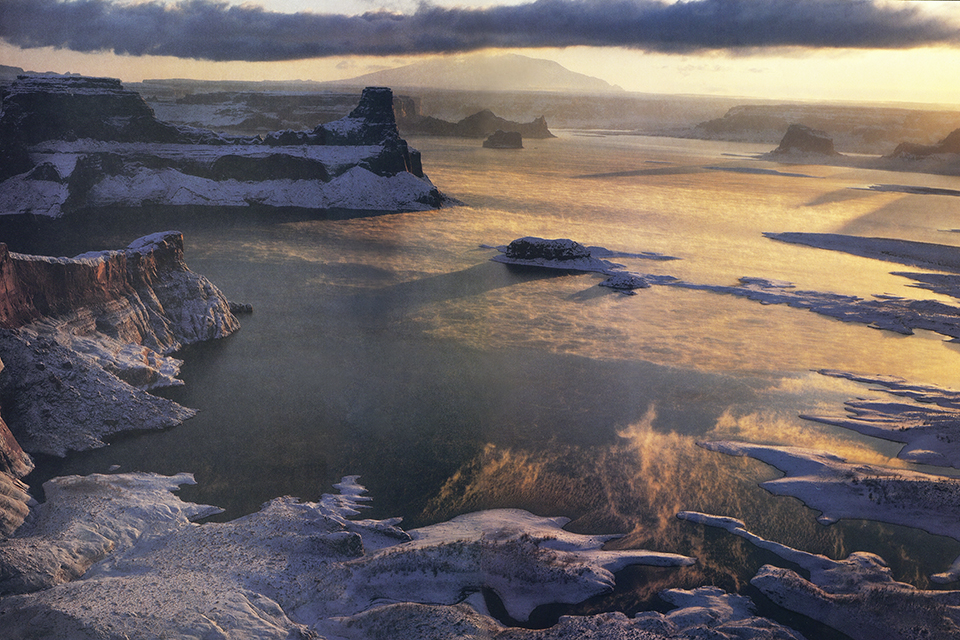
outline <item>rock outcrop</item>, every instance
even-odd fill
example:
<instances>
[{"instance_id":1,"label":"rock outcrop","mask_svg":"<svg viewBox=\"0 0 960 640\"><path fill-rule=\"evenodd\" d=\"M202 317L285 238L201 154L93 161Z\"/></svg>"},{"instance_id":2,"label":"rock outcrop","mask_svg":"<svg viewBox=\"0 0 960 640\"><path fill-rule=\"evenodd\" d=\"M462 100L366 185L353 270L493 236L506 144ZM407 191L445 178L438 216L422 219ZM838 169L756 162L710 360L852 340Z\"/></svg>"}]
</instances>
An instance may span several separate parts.
<instances>
[{"instance_id":1,"label":"rock outcrop","mask_svg":"<svg viewBox=\"0 0 960 640\"><path fill-rule=\"evenodd\" d=\"M506 132L502 130L497 130L486 139L483 143L483 147L487 148L502 149L523 149L522 137L519 132Z\"/></svg>"},{"instance_id":2,"label":"rock outcrop","mask_svg":"<svg viewBox=\"0 0 960 640\"><path fill-rule=\"evenodd\" d=\"M23 76L11 85L9 93L4 97L0 123L0 138L15 139L29 146L47 140L73 141L83 139L117 142L177 143L182 144L226 144L232 142L254 142L253 138L227 138L209 131L174 125L157 120L153 111L137 92L124 89L120 81L112 78L97 78L78 76Z\"/></svg>"},{"instance_id":3,"label":"rock outcrop","mask_svg":"<svg viewBox=\"0 0 960 640\"><path fill-rule=\"evenodd\" d=\"M168 477L146 473L59 478L47 484L48 501L37 508L37 515L17 536L0 544L0 592L9 593L0 602L4 631L14 637L100 638L213 637L300 638L356 638L413 637L437 640L470 637L541 640L563 637L593 638L702 639L798 640L800 636L771 621L756 617L750 599L713 588L665 591L664 597L679 608L667 615L651 612L632 619L621 613L563 617L553 629L535 631L506 627L489 615L481 593L496 593L511 616L524 621L536 606L556 602L573 603L614 588L614 572L630 565L681 567L694 563L692 557L634 549L613 551L600 548L615 536L575 534L564 530L565 518L542 518L521 510L496 510L466 514L452 520L405 532L397 520L356 520L367 497L353 475L336 484L341 494L325 494L316 504L285 497L270 501L258 512L227 523L190 524L216 508L184 503L169 492L193 479L187 474Z\"/></svg>"},{"instance_id":4,"label":"rock outcrop","mask_svg":"<svg viewBox=\"0 0 960 640\"><path fill-rule=\"evenodd\" d=\"M873 553L855 552L839 561L817 554L813 554L762 538L748 530L744 522L736 519L694 512L680 512L678 518L725 530L803 570L804 577L797 571L768 564L761 567L750 583L777 605L823 623L855 640L914 640L920 638L934 638L955 639L960 637L960 627L957 623L957 609L960 604L960 591L926 590L895 580L890 568L883 559Z\"/></svg>"},{"instance_id":5,"label":"rock outcrop","mask_svg":"<svg viewBox=\"0 0 960 640\"><path fill-rule=\"evenodd\" d=\"M779 145L771 154L784 155L809 154L827 156L836 156L841 155L835 150L833 140L824 132L799 124L791 124L788 128Z\"/></svg>"},{"instance_id":6,"label":"rock outcrop","mask_svg":"<svg viewBox=\"0 0 960 640\"><path fill-rule=\"evenodd\" d=\"M917 159L922 159L933 155L946 154L960 154L960 128L953 131L946 137L935 145L926 145L908 142L904 142L898 145L890 157L894 158Z\"/></svg>"},{"instance_id":7,"label":"rock outcrop","mask_svg":"<svg viewBox=\"0 0 960 640\"><path fill-rule=\"evenodd\" d=\"M4 421L0 418L0 538L14 532L22 523L29 512L31 498L27 492L29 488L20 479L28 474L34 467L33 461L23 450ZM0 362L0 371L4 363Z\"/></svg>"},{"instance_id":8,"label":"rock outcrop","mask_svg":"<svg viewBox=\"0 0 960 640\"><path fill-rule=\"evenodd\" d=\"M567 239L546 239L528 236L514 240L507 247L504 255L508 258L519 260L534 260L538 259L556 261L573 261L591 258L589 250L581 244L575 241Z\"/></svg>"},{"instance_id":9,"label":"rock outcrop","mask_svg":"<svg viewBox=\"0 0 960 640\"><path fill-rule=\"evenodd\" d=\"M89 253L70 259L22 255L0 248L0 353L7 367L0 379L0 404L14 436L25 450L56 455L103 445L103 437L124 430L164 428L177 424L194 413L167 400L145 393L146 389L180 383L176 378L181 362L167 355L188 344L223 337L240 328L223 294L209 280L190 271L183 260L183 240L180 232L165 232L141 238L123 250ZM102 397L117 399L108 403Z\"/></svg>"},{"instance_id":10,"label":"rock outcrop","mask_svg":"<svg viewBox=\"0 0 960 640\"><path fill-rule=\"evenodd\" d=\"M446 200L423 173L420 155L399 136L390 88L367 88L350 115L307 131L277 131L261 137L229 136L198 128L162 122L136 92L124 89L118 80L98 78L22 76L3 99L0 128L0 214L37 214L57 217L69 212L93 208L158 206L292 207L319 210L424 210L440 207Z\"/></svg>"},{"instance_id":11,"label":"rock outcrop","mask_svg":"<svg viewBox=\"0 0 960 640\"><path fill-rule=\"evenodd\" d=\"M544 139L557 137L549 130L545 117L541 116L528 123L513 122L498 116L488 109L484 109L457 122L451 122L430 116L423 116L415 99L403 96L394 98L394 109L397 115L397 125L405 135L418 135L475 138L486 138L499 130L504 132L517 133L528 139Z\"/></svg>"}]
</instances>

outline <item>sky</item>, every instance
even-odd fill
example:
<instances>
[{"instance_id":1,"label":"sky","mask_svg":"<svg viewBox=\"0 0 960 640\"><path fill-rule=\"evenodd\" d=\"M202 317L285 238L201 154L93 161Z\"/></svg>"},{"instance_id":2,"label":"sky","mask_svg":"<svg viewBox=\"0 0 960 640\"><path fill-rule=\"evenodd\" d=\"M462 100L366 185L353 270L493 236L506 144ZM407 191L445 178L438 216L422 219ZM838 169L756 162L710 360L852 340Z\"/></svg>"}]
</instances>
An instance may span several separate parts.
<instances>
[{"instance_id":1,"label":"sky","mask_svg":"<svg viewBox=\"0 0 960 640\"><path fill-rule=\"evenodd\" d=\"M723 95L799 100L865 100L960 105L960 2L915 0L434 0L427 2L399 0L0 0L0 63L30 70L117 77L133 82L149 78L180 78L259 80L337 80L414 62L426 56L449 56L491 51L515 53L557 61L571 70L592 75L632 92Z\"/></svg>"}]
</instances>

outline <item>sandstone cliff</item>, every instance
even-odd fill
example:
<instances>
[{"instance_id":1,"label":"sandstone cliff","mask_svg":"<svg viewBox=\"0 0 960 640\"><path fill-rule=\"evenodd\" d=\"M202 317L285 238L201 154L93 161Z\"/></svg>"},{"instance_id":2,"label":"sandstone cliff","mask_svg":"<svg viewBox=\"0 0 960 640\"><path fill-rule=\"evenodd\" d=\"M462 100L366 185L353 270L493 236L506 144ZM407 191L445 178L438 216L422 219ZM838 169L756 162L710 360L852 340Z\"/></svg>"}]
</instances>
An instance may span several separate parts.
<instances>
[{"instance_id":1,"label":"sandstone cliff","mask_svg":"<svg viewBox=\"0 0 960 640\"><path fill-rule=\"evenodd\" d=\"M420 154L399 137L390 88L367 88L355 109L345 118L317 126L313 131L277 131L261 137L228 136L192 127L162 122L136 92L125 90L118 80L96 78L24 77L13 83L0 111L0 214L37 214L55 217L72 212L103 207L182 206L291 207L321 210L403 211L432 209L441 206L446 200L423 173Z\"/></svg>"},{"instance_id":2,"label":"sandstone cliff","mask_svg":"<svg viewBox=\"0 0 960 640\"><path fill-rule=\"evenodd\" d=\"M0 351L7 368L0 378L0 405L15 437L26 450L63 456L67 451L103 446L102 437L124 430L172 427L193 413L170 401L147 394L146 389L176 384L180 361L166 355L188 344L226 336L240 328L225 298L211 282L189 270L183 260L183 241L180 232L167 232L140 238L124 250L85 254L72 259L31 256L9 252L0 244ZM118 398L116 402L103 402L101 396Z\"/></svg>"},{"instance_id":3,"label":"sandstone cliff","mask_svg":"<svg viewBox=\"0 0 960 640\"><path fill-rule=\"evenodd\" d=\"M20 479L28 474L34 467L32 460L22 449L4 421L0 418L0 537L13 533L23 522L29 511L30 496L27 492L28 488ZM4 363L0 362L0 371Z\"/></svg>"},{"instance_id":4,"label":"sandstone cliff","mask_svg":"<svg viewBox=\"0 0 960 640\"><path fill-rule=\"evenodd\" d=\"M9 534L23 522L30 499L20 479L34 467L27 452L64 456L67 452L104 446L104 439L120 431L169 428L192 416L194 412L169 400L146 393L149 388L182 383L176 378L181 362L167 354L188 344L226 336L240 328L227 300L211 282L189 270L183 259L183 236L175 231L149 235L130 244L126 249L85 254L71 259L33 256L10 252L0 243L0 355L3 361L0 389L0 534Z\"/></svg>"}]
</instances>

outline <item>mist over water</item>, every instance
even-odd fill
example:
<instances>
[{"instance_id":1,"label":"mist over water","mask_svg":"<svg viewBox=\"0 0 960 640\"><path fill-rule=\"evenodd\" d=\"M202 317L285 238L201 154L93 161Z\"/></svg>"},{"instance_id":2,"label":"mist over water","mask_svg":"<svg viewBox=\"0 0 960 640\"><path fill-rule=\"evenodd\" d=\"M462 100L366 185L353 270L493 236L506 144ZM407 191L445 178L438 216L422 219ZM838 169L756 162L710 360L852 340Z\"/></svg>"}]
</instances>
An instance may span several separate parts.
<instances>
[{"instance_id":1,"label":"mist over water","mask_svg":"<svg viewBox=\"0 0 960 640\"><path fill-rule=\"evenodd\" d=\"M865 296L884 293L916 298L937 298L890 274L895 264L771 241L762 232L795 231L849 233L956 244L948 198L859 190L882 181L935 186L939 178L819 166L781 167L748 159L767 147L631 136L603 137L565 131L557 140L527 141L522 152L485 150L472 141L427 138L409 141L423 152L425 169L439 189L467 204L438 211L331 220L239 220L227 225L182 219L188 266L217 283L229 299L254 305L239 334L182 351L184 386L160 392L201 413L172 431L120 437L110 447L42 465L42 475L103 472L116 463L122 471L194 472L199 485L181 489L183 499L225 507L224 520L255 511L265 500L287 494L314 501L344 474L358 474L374 499L369 517L403 516L407 527L420 526L478 509L512 506L571 518L574 531L625 533L615 544L695 555L700 564L635 585L634 604L665 587L711 583L742 589L764 559L763 553L673 517L681 509L741 517L758 535L836 558L861 549L885 556L898 578L929 587L925 575L948 565L960 552L960 543L902 528L855 521L823 527L799 501L769 495L756 484L780 474L764 464L703 450L695 442L716 437L823 448L853 460L897 466L897 446L797 418L799 413L838 412L844 400L870 393L858 384L813 373L823 368L898 375L919 382L960 388L957 348L932 335L900 336L798 310L705 292L656 287L627 296L597 286L602 276L519 271L489 261L495 246L521 236L563 237L624 252L660 252L680 260L618 259L633 272L673 275L693 283L731 285L742 275L787 280L804 289ZM742 172L743 168L773 169L803 176Z\"/></svg>"}]
</instances>

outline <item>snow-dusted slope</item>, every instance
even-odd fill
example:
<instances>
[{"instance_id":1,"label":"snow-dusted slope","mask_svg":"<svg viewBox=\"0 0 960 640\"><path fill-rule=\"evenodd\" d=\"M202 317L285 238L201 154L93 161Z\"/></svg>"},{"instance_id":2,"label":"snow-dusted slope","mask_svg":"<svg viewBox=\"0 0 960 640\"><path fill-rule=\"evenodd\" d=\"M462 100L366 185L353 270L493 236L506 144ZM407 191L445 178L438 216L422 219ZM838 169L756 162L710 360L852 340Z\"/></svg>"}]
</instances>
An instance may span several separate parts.
<instances>
[{"instance_id":1,"label":"snow-dusted slope","mask_svg":"<svg viewBox=\"0 0 960 640\"><path fill-rule=\"evenodd\" d=\"M497 510L466 514L448 522L406 532L396 520L355 520L366 497L355 476L345 477L337 486L341 491L312 504L287 497L270 501L258 512L227 523L190 523L212 509L183 502L168 492L193 479L188 475L121 474L58 478L47 485L48 501L17 537L0 544L0 589L21 593L0 599L0 618L9 637L106 638L415 638L426 640L472 638L544 640L555 638L661 640L711 637L720 640L799 640L801 636L771 621L755 617L750 599L713 588L665 591L664 597L679 608L668 614L646 613L632 619L618 613L562 618L556 627L538 631L506 627L488 614L481 592L493 590L513 615L524 619L536 605L559 601L575 602L613 588L613 571L631 564L680 567L694 562L690 557L637 550L604 551L599 548L612 536L577 535L563 530L564 518L542 518L520 510ZM28 561L33 545L45 549L37 561Z\"/></svg>"},{"instance_id":2,"label":"snow-dusted slope","mask_svg":"<svg viewBox=\"0 0 960 640\"><path fill-rule=\"evenodd\" d=\"M74 210L102 207L180 206L269 207L384 211L425 210L440 207L445 199L423 173L419 153L408 147L397 131L391 90L383 88L367 88L351 115L308 131L280 131L259 137L230 137L208 131L160 122L138 94L123 89L117 80L90 78L23 77L13 84L0 113L0 154L9 159L0 175L0 214L31 214L57 217Z\"/></svg>"},{"instance_id":3,"label":"snow-dusted slope","mask_svg":"<svg viewBox=\"0 0 960 640\"><path fill-rule=\"evenodd\" d=\"M143 392L148 388L176 384L180 361L167 355L185 345L226 336L240 328L223 294L207 279L190 271L183 259L183 237L178 231L156 233L132 242L126 249L91 253L71 258L54 258L11 253L0 243L0 349L6 369L0 377L0 393L9 427L25 451L63 455L68 451L103 446L102 437L119 431L170 427L194 414L173 402Z\"/></svg>"}]
</instances>

